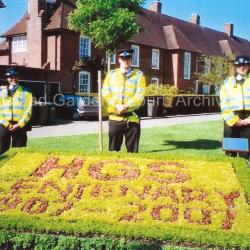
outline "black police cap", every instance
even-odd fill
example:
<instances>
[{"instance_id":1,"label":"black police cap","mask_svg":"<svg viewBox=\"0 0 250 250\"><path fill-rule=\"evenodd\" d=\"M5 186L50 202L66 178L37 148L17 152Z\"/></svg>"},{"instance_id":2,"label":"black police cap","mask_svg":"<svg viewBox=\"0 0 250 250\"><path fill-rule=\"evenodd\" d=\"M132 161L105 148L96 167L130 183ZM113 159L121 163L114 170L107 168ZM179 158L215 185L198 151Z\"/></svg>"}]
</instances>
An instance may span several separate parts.
<instances>
[{"instance_id":1,"label":"black police cap","mask_svg":"<svg viewBox=\"0 0 250 250\"><path fill-rule=\"evenodd\" d=\"M248 56L244 55L240 55L236 57L233 63L234 66L249 65L250 65L250 58Z\"/></svg>"},{"instance_id":2,"label":"black police cap","mask_svg":"<svg viewBox=\"0 0 250 250\"><path fill-rule=\"evenodd\" d=\"M19 73L17 69L18 68L12 67L10 69L9 67L6 71L6 74L5 74L7 77L12 76L19 76Z\"/></svg>"},{"instance_id":3,"label":"black police cap","mask_svg":"<svg viewBox=\"0 0 250 250\"><path fill-rule=\"evenodd\" d=\"M118 50L118 56L121 57L131 58L133 56L134 50L132 49L120 49L122 50Z\"/></svg>"}]
</instances>

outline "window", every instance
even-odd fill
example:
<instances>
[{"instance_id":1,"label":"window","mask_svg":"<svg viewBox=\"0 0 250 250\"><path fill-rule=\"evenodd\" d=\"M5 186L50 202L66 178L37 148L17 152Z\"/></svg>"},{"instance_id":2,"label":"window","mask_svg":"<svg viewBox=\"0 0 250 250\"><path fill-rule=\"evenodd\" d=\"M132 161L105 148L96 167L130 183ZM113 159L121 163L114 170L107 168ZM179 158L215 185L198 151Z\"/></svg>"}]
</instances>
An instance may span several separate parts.
<instances>
[{"instance_id":1,"label":"window","mask_svg":"<svg viewBox=\"0 0 250 250\"><path fill-rule=\"evenodd\" d=\"M132 59L132 66L137 67L139 67L139 57L140 47L135 45L132 45L131 47L134 51L134 53Z\"/></svg>"},{"instance_id":2,"label":"window","mask_svg":"<svg viewBox=\"0 0 250 250\"><path fill-rule=\"evenodd\" d=\"M12 52L26 52L27 50L27 37L25 36L21 36L17 37L13 37L12 46Z\"/></svg>"},{"instance_id":3,"label":"window","mask_svg":"<svg viewBox=\"0 0 250 250\"><path fill-rule=\"evenodd\" d=\"M206 95L210 94L210 86L207 84L203 84L203 94L208 94Z\"/></svg>"},{"instance_id":4,"label":"window","mask_svg":"<svg viewBox=\"0 0 250 250\"><path fill-rule=\"evenodd\" d=\"M159 69L159 63L160 55L160 51L157 49L152 49L152 69Z\"/></svg>"},{"instance_id":5,"label":"window","mask_svg":"<svg viewBox=\"0 0 250 250\"><path fill-rule=\"evenodd\" d=\"M81 71L80 73L79 71L79 92L82 93L89 93L90 91L90 73L85 71Z\"/></svg>"},{"instance_id":6,"label":"window","mask_svg":"<svg viewBox=\"0 0 250 250\"><path fill-rule=\"evenodd\" d=\"M205 75L209 74L210 72L211 65L210 60L209 58L205 58L205 66L204 71Z\"/></svg>"},{"instance_id":7,"label":"window","mask_svg":"<svg viewBox=\"0 0 250 250\"><path fill-rule=\"evenodd\" d=\"M157 86L159 85L159 78L153 77L151 79L151 84L153 84Z\"/></svg>"},{"instance_id":8,"label":"window","mask_svg":"<svg viewBox=\"0 0 250 250\"><path fill-rule=\"evenodd\" d=\"M81 36L80 39L80 58L90 58L91 56L91 42L89 38L84 36Z\"/></svg>"},{"instance_id":9,"label":"window","mask_svg":"<svg viewBox=\"0 0 250 250\"><path fill-rule=\"evenodd\" d=\"M111 53L110 60L111 65L112 64L116 64L116 55L114 52L112 55ZM106 60L108 63L108 52L106 55Z\"/></svg>"},{"instance_id":10,"label":"window","mask_svg":"<svg viewBox=\"0 0 250 250\"><path fill-rule=\"evenodd\" d=\"M190 79L191 63L191 53L185 52L184 55L184 79L190 80L188 79Z\"/></svg>"}]
</instances>

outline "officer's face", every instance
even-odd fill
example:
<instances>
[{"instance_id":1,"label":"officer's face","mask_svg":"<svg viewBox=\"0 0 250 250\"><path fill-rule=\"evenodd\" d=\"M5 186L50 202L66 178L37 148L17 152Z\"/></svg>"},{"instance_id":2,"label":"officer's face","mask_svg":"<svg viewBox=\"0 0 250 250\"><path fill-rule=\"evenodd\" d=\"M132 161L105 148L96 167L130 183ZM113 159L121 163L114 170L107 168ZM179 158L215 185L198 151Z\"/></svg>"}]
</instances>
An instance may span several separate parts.
<instances>
[{"instance_id":1,"label":"officer's face","mask_svg":"<svg viewBox=\"0 0 250 250\"><path fill-rule=\"evenodd\" d=\"M125 69L126 70L130 68L132 64L132 58L130 57L119 57L119 61L121 68Z\"/></svg>"},{"instance_id":2,"label":"officer's face","mask_svg":"<svg viewBox=\"0 0 250 250\"><path fill-rule=\"evenodd\" d=\"M240 65L237 67L236 68L237 73L243 76L247 75L249 68L249 66L247 65Z\"/></svg>"},{"instance_id":3,"label":"officer's face","mask_svg":"<svg viewBox=\"0 0 250 250\"><path fill-rule=\"evenodd\" d=\"M9 84L13 84L13 85L18 83L19 81L19 77L17 76L9 76L7 79L9 83Z\"/></svg>"}]
</instances>

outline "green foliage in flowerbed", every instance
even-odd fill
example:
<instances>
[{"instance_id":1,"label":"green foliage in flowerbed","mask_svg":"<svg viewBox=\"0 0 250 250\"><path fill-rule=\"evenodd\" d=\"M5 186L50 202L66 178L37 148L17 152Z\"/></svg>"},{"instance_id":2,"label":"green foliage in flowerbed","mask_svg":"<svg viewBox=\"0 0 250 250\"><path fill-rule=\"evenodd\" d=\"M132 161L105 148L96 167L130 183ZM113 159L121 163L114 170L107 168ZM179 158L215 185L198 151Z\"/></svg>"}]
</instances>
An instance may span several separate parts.
<instances>
[{"instance_id":1,"label":"green foliage in flowerbed","mask_svg":"<svg viewBox=\"0 0 250 250\"><path fill-rule=\"evenodd\" d=\"M157 85L153 84L149 84L146 88L145 95L148 96L173 96L177 94L177 91L174 85L166 84L161 84Z\"/></svg>"},{"instance_id":2,"label":"green foliage in flowerbed","mask_svg":"<svg viewBox=\"0 0 250 250\"><path fill-rule=\"evenodd\" d=\"M237 159L232 161L225 158L212 159L208 160L191 158L183 160L182 157L155 157L151 155L141 155L125 156L120 154L88 155L69 155L33 153L25 151L19 151L1 165L0 180L0 227L4 230L62 235L88 237L102 236L104 240L115 237L126 237L126 240L138 239L140 243L128 243L134 245L144 242L149 248L148 242L158 242L153 248L160 244L162 248L166 241L176 245L186 242L200 246L218 246L227 248L238 247L245 248L250 247L250 221L249 206L246 197L250 198L250 171L246 168L244 160ZM29 244L35 237L26 233L20 240L18 236L12 237L15 244ZM74 241L68 244L80 244L80 238ZM58 244L59 238L55 238L51 241ZM5 237L1 236L2 242L6 242ZM43 236L45 243L48 236ZM42 249L55 249L51 247ZM63 241L67 242L67 236Z\"/></svg>"},{"instance_id":3,"label":"green foliage in flowerbed","mask_svg":"<svg viewBox=\"0 0 250 250\"><path fill-rule=\"evenodd\" d=\"M128 241L123 238L118 239L116 238L104 237L100 237L84 238L73 236L66 236L46 235L30 233L18 233L13 231L3 230L0 233L0 249L4 250L8 250L12 249L17 250L31 249L38 250L78 250L82 249L87 250L103 250L101 249L112 250L114 249L119 250L137 250L141 249L148 250L152 250L163 249L159 244L151 243L145 243L133 241ZM185 248L180 247L179 249L185 250Z\"/></svg>"}]
</instances>

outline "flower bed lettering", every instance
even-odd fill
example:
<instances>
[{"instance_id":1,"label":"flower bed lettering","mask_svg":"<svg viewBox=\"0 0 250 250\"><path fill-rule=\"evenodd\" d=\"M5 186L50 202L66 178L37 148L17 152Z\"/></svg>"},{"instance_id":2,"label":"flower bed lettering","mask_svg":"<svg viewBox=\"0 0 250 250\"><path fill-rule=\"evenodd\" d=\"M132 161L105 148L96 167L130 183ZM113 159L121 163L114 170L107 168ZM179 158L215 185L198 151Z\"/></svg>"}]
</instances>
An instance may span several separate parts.
<instances>
[{"instance_id":1,"label":"flower bed lettering","mask_svg":"<svg viewBox=\"0 0 250 250\"><path fill-rule=\"evenodd\" d=\"M10 217L15 213L21 216L47 220L51 218L54 221L75 221L85 223L93 222L96 218L104 223L110 223L120 225L149 225L164 229L174 227L197 229L214 230L250 235L250 221L249 206L246 200L243 189L237 179L230 163L223 164L212 162L182 161L167 161L135 158L131 159L124 159L105 157L44 156L44 161L36 166L36 160L31 165L26 177L22 175L22 169L20 169L20 179L17 171L11 180L8 173L12 165L8 163L1 167L0 186L0 216ZM31 153L23 155L28 158L32 157Z\"/></svg>"}]
</instances>

